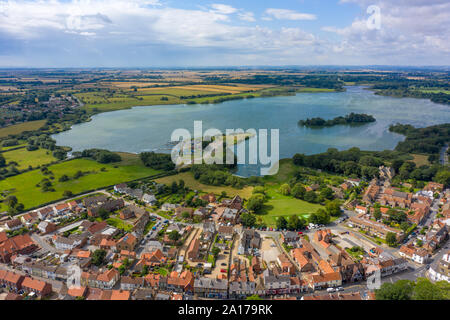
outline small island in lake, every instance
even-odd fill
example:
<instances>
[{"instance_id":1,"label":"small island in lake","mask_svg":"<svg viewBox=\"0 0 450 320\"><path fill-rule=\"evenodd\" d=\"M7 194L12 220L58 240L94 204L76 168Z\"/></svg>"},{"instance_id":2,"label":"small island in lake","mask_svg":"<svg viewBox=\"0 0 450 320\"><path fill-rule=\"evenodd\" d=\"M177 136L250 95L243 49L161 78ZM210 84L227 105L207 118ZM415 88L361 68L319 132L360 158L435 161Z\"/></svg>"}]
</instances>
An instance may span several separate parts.
<instances>
[{"instance_id":1,"label":"small island in lake","mask_svg":"<svg viewBox=\"0 0 450 320\"><path fill-rule=\"evenodd\" d=\"M318 117L299 121L298 124L300 126L312 127L316 128L325 127L329 127L337 125L357 125L366 123L375 122L376 120L372 115L351 113L343 117L341 116L328 120Z\"/></svg>"}]
</instances>

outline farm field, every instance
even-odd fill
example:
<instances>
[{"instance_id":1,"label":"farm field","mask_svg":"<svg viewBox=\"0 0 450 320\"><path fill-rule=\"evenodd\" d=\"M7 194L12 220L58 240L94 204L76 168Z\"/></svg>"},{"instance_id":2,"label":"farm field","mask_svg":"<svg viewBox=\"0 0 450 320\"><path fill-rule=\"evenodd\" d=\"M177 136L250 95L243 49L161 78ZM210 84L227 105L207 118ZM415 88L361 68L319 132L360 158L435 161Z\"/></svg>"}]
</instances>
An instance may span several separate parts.
<instances>
[{"instance_id":1,"label":"farm field","mask_svg":"<svg viewBox=\"0 0 450 320\"><path fill-rule=\"evenodd\" d=\"M184 180L186 186L192 189L209 193L213 193L217 195L220 195L222 191L226 192L228 196L233 196L238 195L246 199L250 197L252 193L253 187L245 187L242 189L237 189L227 186L211 186L202 184L196 180L194 178L191 172L184 172L178 174L161 178L154 180L158 183L161 183L169 185L174 181L178 182L180 179Z\"/></svg>"},{"instance_id":2,"label":"farm field","mask_svg":"<svg viewBox=\"0 0 450 320\"><path fill-rule=\"evenodd\" d=\"M51 151L44 149L40 149L33 151L29 151L25 148L21 148L15 150L4 152L2 153L7 163L12 161L18 163L16 167L20 170L27 169L30 165L34 168L41 165L50 163L58 160L53 156Z\"/></svg>"},{"instance_id":3,"label":"farm field","mask_svg":"<svg viewBox=\"0 0 450 320\"><path fill-rule=\"evenodd\" d=\"M18 198L19 202L24 204L25 208L31 208L49 202L63 198L64 191L68 190L75 194L81 193L106 186L154 175L160 172L156 170L139 165L117 165L117 168L110 164L101 164L92 160L84 159L76 159L49 166L48 168L53 174L52 187L56 190L53 192L42 192L40 187L36 186L43 178L50 178L50 175L45 175L39 170L34 170L0 181L0 189L5 195L10 194L14 195ZM70 181L59 182L59 178L64 174L70 177ZM77 179L72 178L77 171L81 171L86 174ZM4 204L0 204L0 212L7 209ZM100 170L105 167L105 171Z\"/></svg>"},{"instance_id":4,"label":"farm field","mask_svg":"<svg viewBox=\"0 0 450 320\"><path fill-rule=\"evenodd\" d=\"M430 164L428 160L428 156L427 155L413 154L412 153L413 158L413 162L416 163L417 167L419 167L423 165L428 165Z\"/></svg>"},{"instance_id":5,"label":"farm field","mask_svg":"<svg viewBox=\"0 0 450 320\"><path fill-rule=\"evenodd\" d=\"M7 137L8 135L15 134L19 134L25 131L31 131L36 130L42 127L46 122L46 120L37 120L35 121L31 121L23 123L12 125L4 128L0 128L0 138Z\"/></svg>"}]
</instances>

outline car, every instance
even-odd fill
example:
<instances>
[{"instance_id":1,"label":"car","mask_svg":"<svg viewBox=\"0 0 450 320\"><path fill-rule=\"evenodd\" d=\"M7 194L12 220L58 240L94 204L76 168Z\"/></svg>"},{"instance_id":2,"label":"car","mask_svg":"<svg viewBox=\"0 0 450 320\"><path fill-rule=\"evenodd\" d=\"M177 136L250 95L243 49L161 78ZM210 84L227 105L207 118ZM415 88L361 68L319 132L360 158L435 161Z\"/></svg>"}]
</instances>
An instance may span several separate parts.
<instances>
[{"instance_id":1,"label":"car","mask_svg":"<svg viewBox=\"0 0 450 320\"><path fill-rule=\"evenodd\" d=\"M298 235L302 235L304 233L300 231L299 230Z\"/></svg>"},{"instance_id":2,"label":"car","mask_svg":"<svg viewBox=\"0 0 450 320\"><path fill-rule=\"evenodd\" d=\"M203 265L203 263L199 263L198 262L197 267L202 267Z\"/></svg>"},{"instance_id":3,"label":"car","mask_svg":"<svg viewBox=\"0 0 450 320\"><path fill-rule=\"evenodd\" d=\"M226 270L225 269L221 269L220 272L222 273L226 273Z\"/></svg>"},{"instance_id":4,"label":"car","mask_svg":"<svg viewBox=\"0 0 450 320\"><path fill-rule=\"evenodd\" d=\"M225 263L221 263L221 266L226 266L228 264Z\"/></svg>"},{"instance_id":5,"label":"car","mask_svg":"<svg viewBox=\"0 0 450 320\"><path fill-rule=\"evenodd\" d=\"M331 293L336 291L335 288L329 288L328 287L327 292Z\"/></svg>"},{"instance_id":6,"label":"car","mask_svg":"<svg viewBox=\"0 0 450 320\"><path fill-rule=\"evenodd\" d=\"M344 288L343 287L339 287L338 286L337 291L344 291Z\"/></svg>"},{"instance_id":7,"label":"car","mask_svg":"<svg viewBox=\"0 0 450 320\"><path fill-rule=\"evenodd\" d=\"M224 254L229 254L229 252L228 251L224 251Z\"/></svg>"}]
</instances>

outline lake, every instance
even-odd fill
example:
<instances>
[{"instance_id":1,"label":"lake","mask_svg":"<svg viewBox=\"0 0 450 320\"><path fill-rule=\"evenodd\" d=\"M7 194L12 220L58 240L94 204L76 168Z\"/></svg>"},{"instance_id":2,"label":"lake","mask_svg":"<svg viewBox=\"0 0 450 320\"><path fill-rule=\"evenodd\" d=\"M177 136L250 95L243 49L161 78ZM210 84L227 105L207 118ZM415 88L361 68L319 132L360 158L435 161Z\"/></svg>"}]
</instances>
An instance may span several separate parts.
<instances>
[{"instance_id":1,"label":"lake","mask_svg":"<svg viewBox=\"0 0 450 320\"><path fill-rule=\"evenodd\" d=\"M294 96L286 96L237 100L211 105L170 105L141 107L99 114L92 117L92 121L76 125L72 129L53 136L59 146L71 146L74 152L92 148L99 148L117 151L137 153L145 151L170 152L169 142L173 129L185 128L193 133L194 121L203 120L203 130L214 127L220 130L240 128L245 130L250 128L261 129L280 129L280 158L292 157L296 153L313 154L323 152L332 147L343 150L356 146L364 150L381 150L392 149L405 137L388 131L389 125L398 122L421 127L450 122L450 107L422 99L383 97L361 87L348 87L346 92L308 93L299 93ZM315 117L328 119L349 114L350 112L371 114L376 118L376 122L360 126L338 126L318 129L304 128L297 125L298 120ZM238 175L247 176L260 174L258 165L239 165Z\"/></svg>"}]
</instances>

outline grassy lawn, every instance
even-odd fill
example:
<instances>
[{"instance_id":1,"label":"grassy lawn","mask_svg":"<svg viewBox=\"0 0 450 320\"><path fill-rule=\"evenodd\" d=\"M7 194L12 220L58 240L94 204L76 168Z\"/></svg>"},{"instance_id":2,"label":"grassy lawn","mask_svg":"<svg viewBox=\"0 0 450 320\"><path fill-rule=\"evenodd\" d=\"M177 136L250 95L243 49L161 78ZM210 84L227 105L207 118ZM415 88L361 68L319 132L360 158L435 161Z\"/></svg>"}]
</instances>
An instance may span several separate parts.
<instances>
[{"instance_id":1,"label":"grassy lawn","mask_svg":"<svg viewBox=\"0 0 450 320\"><path fill-rule=\"evenodd\" d=\"M46 122L46 120L38 120L34 121L31 121L14 125L13 125L3 128L0 129L0 138L6 137L11 134L19 134L25 131L33 131L38 129L42 127Z\"/></svg>"},{"instance_id":2,"label":"grassy lawn","mask_svg":"<svg viewBox=\"0 0 450 320\"><path fill-rule=\"evenodd\" d=\"M19 163L17 167L20 170L28 168L30 165L35 168L41 165L50 163L58 160L52 156L52 152L48 150L44 149L40 149L33 151L27 151L26 148L23 148L5 152L2 154L8 163L12 161Z\"/></svg>"},{"instance_id":3,"label":"grassy lawn","mask_svg":"<svg viewBox=\"0 0 450 320\"><path fill-rule=\"evenodd\" d=\"M319 88L303 87L305 88L300 88L296 91L299 92L311 93L320 92L335 92L335 90L333 89L323 88Z\"/></svg>"},{"instance_id":4,"label":"grassy lawn","mask_svg":"<svg viewBox=\"0 0 450 320\"><path fill-rule=\"evenodd\" d=\"M430 164L428 160L428 156L426 155L415 154L411 154L413 157L413 162L419 167L423 165L428 165Z\"/></svg>"},{"instance_id":5,"label":"grassy lawn","mask_svg":"<svg viewBox=\"0 0 450 320\"><path fill-rule=\"evenodd\" d=\"M275 185L267 187L266 195L269 199L264 205L264 206L260 213L258 214L268 226L275 226L277 217L283 216L287 217L293 215L298 215L307 218L309 214L316 211L320 208L322 208L322 206L318 204L314 204L288 196L284 196L278 192L279 185Z\"/></svg>"},{"instance_id":6,"label":"grassy lawn","mask_svg":"<svg viewBox=\"0 0 450 320\"><path fill-rule=\"evenodd\" d=\"M159 173L159 171L139 165L117 165L117 168L110 164L101 164L92 160L84 159L75 159L49 166L49 170L53 173L55 178L52 182L55 192L42 192L40 187L35 186L43 179L49 177L42 174L41 170L34 170L0 181L0 191L7 191L17 197L19 201L25 205L25 209L37 206L41 204L57 200L63 198L63 192L70 189L75 195L89 190L153 175ZM79 170L83 172L90 172L77 179L73 179L74 174ZM68 175L71 179L65 182L59 182L58 179L64 174ZM0 212L6 209L4 205L0 203ZM107 170L101 171L102 167Z\"/></svg>"},{"instance_id":7,"label":"grassy lawn","mask_svg":"<svg viewBox=\"0 0 450 320\"><path fill-rule=\"evenodd\" d=\"M213 193L217 195L220 195L222 191L226 192L228 196L233 196L238 195L242 197L247 199L251 196L253 187L245 187L241 189L237 189L227 186L211 186L202 184L196 180L194 178L191 172L185 172L175 175L169 176L158 179L156 179L156 182L165 184L170 185L174 181L178 182L180 179L184 180L186 186L194 190L197 190L209 193Z\"/></svg>"},{"instance_id":8,"label":"grassy lawn","mask_svg":"<svg viewBox=\"0 0 450 320\"><path fill-rule=\"evenodd\" d=\"M133 225L122 220L120 218L111 216L106 220L108 224L114 227L119 229L123 229L126 232L131 232L133 227Z\"/></svg>"}]
</instances>

